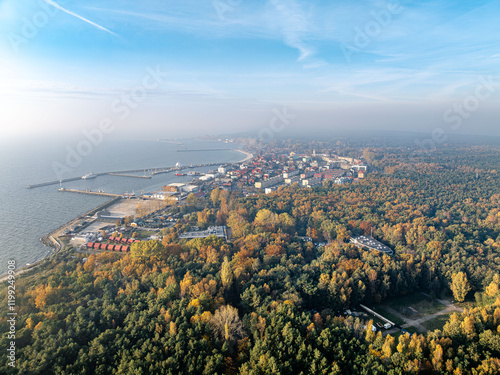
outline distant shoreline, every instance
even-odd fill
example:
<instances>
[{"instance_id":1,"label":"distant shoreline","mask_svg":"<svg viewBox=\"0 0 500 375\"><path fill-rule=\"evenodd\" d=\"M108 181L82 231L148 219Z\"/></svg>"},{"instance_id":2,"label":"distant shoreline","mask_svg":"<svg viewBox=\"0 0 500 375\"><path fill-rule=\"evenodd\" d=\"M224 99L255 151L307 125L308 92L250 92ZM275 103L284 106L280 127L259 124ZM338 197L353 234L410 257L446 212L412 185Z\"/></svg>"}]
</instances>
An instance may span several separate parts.
<instances>
[{"instance_id":1,"label":"distant shoreline","mask_svg":"<svg viewBox=\"0 0 500 375\"><path fill-rule=\"evenodd\" d=\"M235 151L245 154L246 156L245 158L237 162L238 163L242 163L250 160L255 156L251 153L240 149L232 149Z\"/></svg>"}]
</instances>

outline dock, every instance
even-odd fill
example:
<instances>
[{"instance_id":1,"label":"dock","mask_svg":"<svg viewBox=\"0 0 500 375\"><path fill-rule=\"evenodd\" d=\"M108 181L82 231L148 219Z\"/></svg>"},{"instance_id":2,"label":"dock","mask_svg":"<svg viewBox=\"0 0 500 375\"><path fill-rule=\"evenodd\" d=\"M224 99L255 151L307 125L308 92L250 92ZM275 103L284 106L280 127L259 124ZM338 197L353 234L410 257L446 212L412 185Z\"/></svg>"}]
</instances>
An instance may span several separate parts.
<instances>
[{"instance_id":1,"label":"dock","mask_svg":"<svg viewBox=\"0 0 500 375\"><path fill-rule=\"evenodd\" d=\"M75 177L73 178L69 178L58 181L51 181L43 183L34 184L30 185L27 186L28 189L38 188L39 187L48 186L72 181L81 180L81 177Z\"/></svg>"},{"instance_id":2,"label":"dock","mask_svg":"<svg viewBox=\"0 0 500 375\"><path fill-rule=\"evenodd\" d=\"M234 150L232 149L226 148L222 148L220 149L177 149L176 152L198 152L203 151L201 152L210 151L223 151Z\"/></svg>"},{"instance_id":3,"label":"dock","mask_svg":"<svg viewBox=\"0 0 500 375\"><path fill-rule=\"evenodd\" d=\"M134 175L119 173L109 172L111 173L107 173L107 175L114 176L127 177L134 178L151 179L151 176L144 176Z\"/></svg>"},{"instance_id":4,"label":"dock","mask_svg":"<svg viewBox=\"0 0 500 375\"><path fill-rule=\"evenodd\" d=\"M95 195L111 197L122 197L122 195L118 194L106 193L101 191L81 190L73 189L61 188L57 191L64 192L69 192L82 194Z\"/></svg>"},{"instance_id":5,"label":"dock","mask_svg":"<svg viewBox=\"0 0 500 375\"><path fill-rule=\"evenodd\" d=\"M180 171L185 169L206 167L210 166L214 166L222 164L239 164L237 163L224 163L219 162L215 163L208 163L200 164L178 167L173 166L165 167L147 168L128 170L112 171L106 172L96 173L97 176L112 175L117 176L137 178L146 178L150 180L151 176L146 176L130 175L130 173L138 173L142 172L145 173L149 172L153 175L164 173L169 173L175 171ZM75 177L41 183L28 185L27 186L28 189L31 189L45 186L61 184L66 182L77 181L82 179L81 175L80 177ZM229 149L210 149L205 151L231 150ZM199 150L180 150L183 151L201 151Z\"/></svg>"}]
</instances>

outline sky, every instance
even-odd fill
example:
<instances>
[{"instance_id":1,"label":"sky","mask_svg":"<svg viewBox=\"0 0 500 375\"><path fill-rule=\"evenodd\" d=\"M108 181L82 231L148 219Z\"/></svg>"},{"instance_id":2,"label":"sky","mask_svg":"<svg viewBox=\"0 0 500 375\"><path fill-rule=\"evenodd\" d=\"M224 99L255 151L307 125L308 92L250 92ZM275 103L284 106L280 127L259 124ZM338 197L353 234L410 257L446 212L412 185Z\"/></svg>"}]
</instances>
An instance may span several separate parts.
<instances>
[{"instance_id":1,"label":"sky","mask_svg":"<svg viewBox=\"0 0 500 375\"><path fill-rule=\"evenodd\" d=\"M114 134L129 137L179 137L247 131L260 137L284 136L298 133L377 130L398 130L427 133L500 135L498 123L500 91L499 1L380 1L222 0L144 1L0 0L0 123L3 136L73 135L111 124Z\"/></svg>"}]
</instances>

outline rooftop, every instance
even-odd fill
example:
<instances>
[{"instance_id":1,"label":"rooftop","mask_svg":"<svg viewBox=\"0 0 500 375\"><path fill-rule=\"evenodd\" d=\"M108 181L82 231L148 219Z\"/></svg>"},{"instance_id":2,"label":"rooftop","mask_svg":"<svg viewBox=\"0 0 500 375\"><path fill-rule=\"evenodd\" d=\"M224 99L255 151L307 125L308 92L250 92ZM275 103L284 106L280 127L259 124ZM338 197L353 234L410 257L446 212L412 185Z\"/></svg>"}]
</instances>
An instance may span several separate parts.
<instances>
[{"instance_id":1,"label":"rooftop","mask_svg":"<svg viewBox=\"0 0 500 375\"><path fill-rule=\"evenodd\" d=\"M374 250L386 253L390 255L394 254L393 253L393 250L388 247L370 236L361 236L357 237L351 238L350 242L359 247L367 247Z\"/></svg>"}]
</instances>

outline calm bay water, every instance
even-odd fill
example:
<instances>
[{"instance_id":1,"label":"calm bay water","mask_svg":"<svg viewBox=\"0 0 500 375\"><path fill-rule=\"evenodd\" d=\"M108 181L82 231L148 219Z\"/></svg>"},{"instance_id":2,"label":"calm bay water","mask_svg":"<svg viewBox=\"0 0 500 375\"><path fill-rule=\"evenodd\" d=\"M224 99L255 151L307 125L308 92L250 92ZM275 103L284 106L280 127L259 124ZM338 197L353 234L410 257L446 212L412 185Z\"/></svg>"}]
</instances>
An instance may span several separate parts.
<instances>
[{"instance_id":1,"label":"calm bay water","mask_svg":"<svg viewBox=\"0 0 500 375\"><path fill-rule=\"evenodd\" d=\"M51 249L40 243L40 238L54 229L109 199L104 197L58 192L58 184L34 189L26 189L27 185L59 179L51 166L54 161L64 164L67 152L66 147L76 145L66 142L56 142L40 141L0 144L0 205L1 209L0 232L0 275L7 271L7 260L15 258L18 268L37 261L52 253ZM119 170L174 166L178 161L182 165L209 163L213 162L220 163L239 161L245 157L242 153L232 150L184 152L176 152L178 145L171 143L138 140L140 141L107 141L98 146L63 178L83 175L92 171L96 173ZM177 177L170 173L155 176L151 179L141 179L112 176L103 176L90 180L80 180L63 184L67 188L101 190L112 193L136 192L136 193L160 190L164 184L174 182L188 182L192 177ZM182 141L188 149L237 148L237 145L212 142ZM206 168L199 171L206 171L211 168Z\"/></svg>"}]
</instances>

